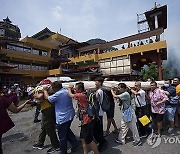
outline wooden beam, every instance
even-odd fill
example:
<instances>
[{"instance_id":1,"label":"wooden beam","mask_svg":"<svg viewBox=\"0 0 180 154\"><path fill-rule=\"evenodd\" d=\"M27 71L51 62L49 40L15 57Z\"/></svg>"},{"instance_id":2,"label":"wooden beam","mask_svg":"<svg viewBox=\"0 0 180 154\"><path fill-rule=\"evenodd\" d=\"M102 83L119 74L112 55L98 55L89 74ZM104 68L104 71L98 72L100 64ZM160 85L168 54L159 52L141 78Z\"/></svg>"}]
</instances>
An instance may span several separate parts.
<instances>
[{"instance_id":1,"label":"wooden beam","mask_svg":"<svg viewBox=\"0 0 180 154\"><path fill-rule=\"evenodd\" d=\"M111 41L106 43L100 44L91 45L84 47L78 49L79 52L83 52L92 50L100 48L98 49L102 49L110 47L117 45L126 43L134 41L139 40L145 39L150 37L162 34L164 32L163 28L159 28L161 29L157 29L155 30L142 33L129 36L115 40Z\"/></svg>"}]
</instances>

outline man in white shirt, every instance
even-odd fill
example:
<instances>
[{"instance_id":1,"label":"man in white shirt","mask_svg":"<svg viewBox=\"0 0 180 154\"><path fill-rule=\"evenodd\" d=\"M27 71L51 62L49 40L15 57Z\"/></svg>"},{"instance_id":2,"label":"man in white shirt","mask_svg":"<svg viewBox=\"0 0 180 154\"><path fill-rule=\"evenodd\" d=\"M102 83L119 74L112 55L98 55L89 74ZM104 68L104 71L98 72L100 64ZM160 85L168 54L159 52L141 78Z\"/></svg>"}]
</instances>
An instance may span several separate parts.
<instances>
[{"instance_id":1,"label":"man in white shirt","mask_svg":"<svg viewBox=\"0 0 180 154\"><path fill-rule=\"evenodd\" d=\"M103 116L104 112L101 107L101 105L99 111L99 116L95 118L95 121L93 133L94 137L99 144L98 149L101 152L107 148L108 143L106 139L104 138L103 133ZM96 97L97 97L100 103L101 104L102 104L103 98L103 90L101 89L103 84L104 80L103 78L96 78L95 81L96 89L97 89L96 93Z\"/></svg>"},{"instance_id":2,"label":"man in white shirt","mask_svg":"<svg viewBox=\"0 0 180 154\"><path fill-rule=\"evenodd\" d=\"M142 89L141 88L141 82L135 82L135 89L130 89L132 88L128 87L134 95L135 96L134 99L136 106L136 111L135 111L137 118L139 118L148 113L145 111L147 110L146 101L146 94L144 90ZM147 137L148 132L146 131L148 131L147 127L142 125L140 121L138 120L137 124L140 136L140 138L145 137Z\"/></svg>"},{"instance_id":3,"label":"man in white shirt","mask_svg":"<svg viewBox=\"0 0 180 154\"><path fill-rule=\"evenodd\" d=\"M31 85L30 84L27 88L27 90L26 90L28 98L31 99L31 95L33 90L34 90L34 87Z\"/></svg>"}]
</instances>

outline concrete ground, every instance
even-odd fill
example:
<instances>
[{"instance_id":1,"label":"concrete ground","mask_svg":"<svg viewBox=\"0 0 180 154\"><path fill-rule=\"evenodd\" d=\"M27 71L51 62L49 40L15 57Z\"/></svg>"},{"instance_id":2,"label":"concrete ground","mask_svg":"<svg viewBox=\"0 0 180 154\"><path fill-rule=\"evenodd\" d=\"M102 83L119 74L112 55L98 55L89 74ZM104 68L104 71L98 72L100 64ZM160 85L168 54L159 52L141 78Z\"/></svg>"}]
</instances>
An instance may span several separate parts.
<instances>
[{"instance_id":1,"label":"concrete ground","mask_svg":"<svg viewBox=\"0 0 180 154\"><path fill-rule=\"evenodd\" d=\"M32 109L29 107L24 109L20 112L21 113L15 114L10 113L10 115L15 124L15 127L3 135L2 141L4 154L45 154L48 149L50 146L50 142L48 137L47 136L46 140L45 144L46 148L42 150L37 150L32 148L33 144L37 143L40 130L40 123L33 124L33 117L35 112L35 108ZM106 154L111 154L109 153L116 154L144 154L142 153L151 154L168 154L172 153L175 154L179 154L180 152L180 129L176 129L173 135L168 135L165 133L161 138L161 141L160 145L155 148L151 148L153 147L151 146L159 143L152 143L152 145L149 145L145 139L142 140L143 144L141 146L137 147L132 147L132 136L131 138L126 140L128 142L124 145L118 145L115 141L116 137L117 139L117 134L112 133L108 136L105 138L107 139L109 143L108 148L104 151L101 153ZM80 130L78 126L79 122L77 118L75 118L73 122L71 127L73 131L77 137L78 138ZM116 105L115 110L115 120L118 127L120 127L120 113L118 105ZM78 151L73 154L83 154L83 151L81 146ZM106 116L104 116L104 131L106 128ZM111 127L111 132L113 129L111 125ZM129 136L131 136L131 133L129 133Z\"/></svg>"}]
</instances>

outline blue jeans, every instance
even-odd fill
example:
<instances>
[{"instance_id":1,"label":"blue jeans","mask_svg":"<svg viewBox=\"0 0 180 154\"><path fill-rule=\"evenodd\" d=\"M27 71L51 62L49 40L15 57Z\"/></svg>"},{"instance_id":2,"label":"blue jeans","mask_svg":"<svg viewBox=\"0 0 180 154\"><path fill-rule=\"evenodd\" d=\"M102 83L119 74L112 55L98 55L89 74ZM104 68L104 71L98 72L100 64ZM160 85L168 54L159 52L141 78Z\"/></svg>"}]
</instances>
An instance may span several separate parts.
<instances>
[{"instance_id":1,"label":"blue jeans","mask_svg":"<svg viewBox=\"0 0 180 154\"><path fill-rule=\"evenodd\" d=\"M170 106L166 106L166 110L165 115L167 116L168 120L173 122L175 117L175 113L177 109L176 107Z\"/></svg>"},{"instance_id":2,"label":"blue jeans","mask_svg":"<svg viewBox=\"0 0 180 154\"><path fill-rule=\"evenodd\" d=\"M71 119L70 121L68 121L62 124L58 124L57 126L59 139L60 141L60 154L67 154L67 141L71 144L72 148L77 146L79 143L76 138L74 134L70 128L72 121Z\"/></svg>"}]
</instances>

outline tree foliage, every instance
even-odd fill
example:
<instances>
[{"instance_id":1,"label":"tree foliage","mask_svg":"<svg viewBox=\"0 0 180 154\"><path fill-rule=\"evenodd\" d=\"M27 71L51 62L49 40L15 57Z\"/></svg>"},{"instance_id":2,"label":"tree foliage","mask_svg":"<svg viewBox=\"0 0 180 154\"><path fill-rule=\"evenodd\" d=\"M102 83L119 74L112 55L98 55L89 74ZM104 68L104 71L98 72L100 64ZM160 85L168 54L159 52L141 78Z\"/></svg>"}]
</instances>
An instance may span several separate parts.
<instances>
[{"instance_id":1,"label":"tree foliage","mask_svg":"<svg viewBox=\"0 0 180 154\"><path fill-rule=\"evenodd\" d=\"M152 77L156 80L158 80L158 70L157 65L153 64L150 64L150 65L146 67L142 70L142 74L143 80L147 81L147 79Z\"/></svg>"}]
</instances>

